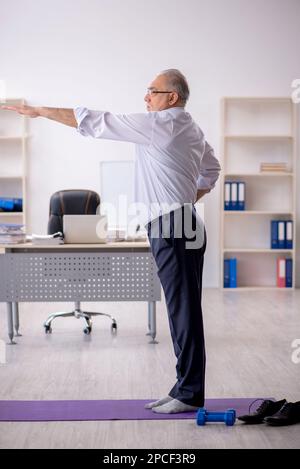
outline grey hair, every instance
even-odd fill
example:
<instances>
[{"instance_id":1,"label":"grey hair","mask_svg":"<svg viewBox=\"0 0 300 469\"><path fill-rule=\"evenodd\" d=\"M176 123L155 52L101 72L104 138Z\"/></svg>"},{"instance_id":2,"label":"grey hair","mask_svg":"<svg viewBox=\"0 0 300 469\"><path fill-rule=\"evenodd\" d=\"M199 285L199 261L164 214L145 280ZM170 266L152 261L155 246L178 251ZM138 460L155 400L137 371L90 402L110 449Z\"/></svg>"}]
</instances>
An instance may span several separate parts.
<instances>
[{"instance_id":1,"label":"grey hair","mask_svg":"<svg viewBox=\"0 0 300 469\"><path fill-rule=\"evenodd\" d=\"M188 100L190 93L190 92L187 80L183 74L177 69L168 69L163 71L158 75L164 75L167 77L169 86L175 91L177 92L182 103L185 105Z\"/></svg>"}]
</instances>

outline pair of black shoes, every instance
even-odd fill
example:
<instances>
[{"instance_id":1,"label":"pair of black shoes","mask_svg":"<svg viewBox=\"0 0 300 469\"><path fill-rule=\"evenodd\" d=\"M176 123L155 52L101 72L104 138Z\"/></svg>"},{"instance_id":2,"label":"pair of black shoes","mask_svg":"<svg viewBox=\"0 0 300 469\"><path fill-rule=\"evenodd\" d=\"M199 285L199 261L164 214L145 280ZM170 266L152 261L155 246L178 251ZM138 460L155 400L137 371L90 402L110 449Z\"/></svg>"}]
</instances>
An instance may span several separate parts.
<instances>
[{"instance_id":1,"label":"pair of black shoes","mask_svg":"<svg viewBox=\"0 0 300 469\"><path fill-rule=\"evenodd\" d=\"M300 401L294 403L288 402L284 399L279 401L264 400L261 405L257 408L255 412L244 415L238 417L238 419L248 424L255 424L266 423L269 425L278 426L289 425L294 424L300 422Z\"/></svg>"}]
</instances>

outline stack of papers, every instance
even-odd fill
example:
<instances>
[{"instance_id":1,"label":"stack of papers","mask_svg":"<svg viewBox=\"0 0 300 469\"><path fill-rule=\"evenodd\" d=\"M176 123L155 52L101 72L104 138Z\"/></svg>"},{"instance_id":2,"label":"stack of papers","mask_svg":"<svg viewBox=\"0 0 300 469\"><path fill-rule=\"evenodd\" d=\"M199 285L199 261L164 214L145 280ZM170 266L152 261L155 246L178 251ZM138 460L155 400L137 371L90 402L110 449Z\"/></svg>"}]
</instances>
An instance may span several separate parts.
<instances>
[{"instance_id":1,"label":"stack of papers","mask_svg":"<svg viewBox=\"0 0 300 469\"><path fill-rule=\"evenodd\" d=\"M32 234L31 236L27 236L27 240L31 241L33 243L31 244L40 245L55 245L64 244L64 239L63 234L62 232L58 232L50 235L46 235Z\"/></svg>"},{"instance_id":2,"label":"stack of papers","mask_svg":"<svg viewBox=\"0 0 300 469\"><path fill-rule=\"evenodd\" d=\"M0 244L15 244L22 243L26 242L26 233L23 231L24 225L19 224L7 223L3 223L5 224L0 224Z\"/></svg>"}]
</instances>

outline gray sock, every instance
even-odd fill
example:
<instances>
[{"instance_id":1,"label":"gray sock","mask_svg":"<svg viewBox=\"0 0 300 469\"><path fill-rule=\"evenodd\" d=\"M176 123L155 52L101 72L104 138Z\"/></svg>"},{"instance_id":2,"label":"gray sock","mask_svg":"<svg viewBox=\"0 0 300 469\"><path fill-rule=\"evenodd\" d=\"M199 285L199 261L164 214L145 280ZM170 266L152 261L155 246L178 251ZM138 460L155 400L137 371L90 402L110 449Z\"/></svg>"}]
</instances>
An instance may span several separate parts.
<instances>
[{"instance_id":1,"label":"gray sock","mask_svg":"<svg viewBox=\"0 0 300 469\"><path fill-rule=\"evenodd\" d=\"M165 397L156 401L146 404L145 407L147 409L152 409L153 407L160 406L172 400L173 398L170 396L166 396L168 397Z\"/></svg>"},{"instance_id":2,"label":"gray sock","mask_svg":"<svg viewBox=\"0 0 300 469\"><path fill-rule=\"evenodd\" d=\"M163 413L168 414L175 413L190 412L198 410L199 407L188 405L176 399L173 399L168 402L159 406L155 406L152 410L157 413Z\"/></svg>"}]
</instances>

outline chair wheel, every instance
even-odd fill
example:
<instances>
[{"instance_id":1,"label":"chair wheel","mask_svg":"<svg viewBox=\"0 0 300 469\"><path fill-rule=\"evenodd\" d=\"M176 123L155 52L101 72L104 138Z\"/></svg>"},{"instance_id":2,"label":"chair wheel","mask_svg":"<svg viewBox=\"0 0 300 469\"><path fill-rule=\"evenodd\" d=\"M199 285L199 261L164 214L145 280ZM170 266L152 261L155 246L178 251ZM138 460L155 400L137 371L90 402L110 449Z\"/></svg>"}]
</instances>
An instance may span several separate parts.
<instances>
[{"instance_id":1,"label":"chair wheel","mask_svg":"<svg viewBox=\"0 0 300 469\"><path fill-rule=\"evenodd\" d=\"M113 322L115 323L112 323L111 328L111 333L113 334L117 332L117 323Z\"/></svg>"},{"instance_id":2,"label":"chair wheel","mask_svg":"<svg viewBox=\"0 0 300 469\"><path fill-rule=\"evenodd\" d=\"M87 327L83 330L84 334L89 335L90 335L92 331L92 327L90 326Z\"/></svg>"},{"instance_id":3,"label":"chair wheel","mask_svg":"<svg viewBox=\"0 0 300 469\"><path fill-rule=\"evenodd\" d=\"M52 329L50 325L46 325L44 326L45 330L46 335L47 334L51 334L52 333Z\"/></svg>"}]
</instances>

